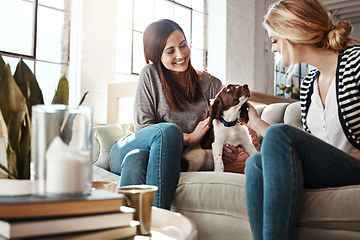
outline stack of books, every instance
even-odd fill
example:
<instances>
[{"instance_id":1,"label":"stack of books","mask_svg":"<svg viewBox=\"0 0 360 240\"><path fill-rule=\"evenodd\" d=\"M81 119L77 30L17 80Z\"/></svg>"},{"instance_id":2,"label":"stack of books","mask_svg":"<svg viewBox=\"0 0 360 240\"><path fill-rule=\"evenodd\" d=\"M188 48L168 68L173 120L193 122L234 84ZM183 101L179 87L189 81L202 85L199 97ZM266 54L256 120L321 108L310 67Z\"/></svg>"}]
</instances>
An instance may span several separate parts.
<instances>
[{"instance_id":1,"label":"stack of books","mask_svg":"<svg viewBox=\"0 0 360 240\"><path fill-rule=\"evenodd\" d=\"M87 196L66 198L42 197L30 195L22 196L0 196L0 239L23 239L21 238L44 239L119 239L132 237L136 235L136 230L137 222L133 221L134 209L123 206L123 195L114 193L104 190L93 190L91 194Z\"/></svg>"}]
</instances>

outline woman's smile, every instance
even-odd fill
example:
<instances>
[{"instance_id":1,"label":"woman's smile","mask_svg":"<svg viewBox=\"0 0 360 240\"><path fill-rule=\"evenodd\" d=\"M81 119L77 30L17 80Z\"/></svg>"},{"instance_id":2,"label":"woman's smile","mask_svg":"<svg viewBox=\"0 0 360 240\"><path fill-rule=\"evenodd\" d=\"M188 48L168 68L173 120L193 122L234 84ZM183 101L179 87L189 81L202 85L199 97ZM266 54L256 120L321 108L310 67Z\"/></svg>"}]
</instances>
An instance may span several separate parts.
<instances>
[{"instance_id":1,"label":"woman's smile","mask_svg":"<svg viewBox=\"0 0 360 240\"><path fill-rule=\"evenodd\" d=\"M184 65L182 64L186 62L184 61L188 58L186 57L184 58L180 61L175 61L174 64L179 65Z\"/></svg>"}]
</instances>

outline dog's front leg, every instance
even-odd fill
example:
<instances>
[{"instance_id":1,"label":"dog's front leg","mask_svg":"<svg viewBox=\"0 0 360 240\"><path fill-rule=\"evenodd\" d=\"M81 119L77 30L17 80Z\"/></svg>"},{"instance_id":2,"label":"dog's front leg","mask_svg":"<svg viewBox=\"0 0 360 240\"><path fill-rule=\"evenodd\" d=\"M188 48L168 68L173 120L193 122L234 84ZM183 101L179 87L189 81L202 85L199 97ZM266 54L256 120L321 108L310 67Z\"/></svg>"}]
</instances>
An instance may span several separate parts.
<instances>
[{"instance_id":1,"label":"dog's front leg","mask_svg":"<svg viewBox=\"0 0 360 240\"><path fill-rule=\"evenodd\" d=\"M254 153L258 152L256 148L255 147L252 142L250 142L241 146L247 155L250 156L253 154L256 154Z\"/></svg>"},{"instance_id":2,"label":"dog's front leg","mask_svg":"<svg viewBox=\"0 0 360 240\"><path fill-rule=\"evenodd\" d=\"M212 143L213 156L214 162L214 171L217 172L223 172L224 170L224 165L222 159L223 143L218 141L214 141L216 142Z\"/></svg>"}]
</instances>

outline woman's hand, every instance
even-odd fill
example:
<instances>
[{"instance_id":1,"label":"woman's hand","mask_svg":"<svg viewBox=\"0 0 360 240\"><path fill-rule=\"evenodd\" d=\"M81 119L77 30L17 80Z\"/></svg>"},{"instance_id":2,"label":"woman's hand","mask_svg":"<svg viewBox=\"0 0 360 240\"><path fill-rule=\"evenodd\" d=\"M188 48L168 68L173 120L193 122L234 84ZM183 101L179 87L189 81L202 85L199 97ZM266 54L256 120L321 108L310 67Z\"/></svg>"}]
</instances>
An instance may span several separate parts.
<instances>
[{"instance_id":1,"label":"woman's hand","mask_svg":"<svg viewBox=\"0 0 360 240\"><path fill-rule=\"evenodd\" d=\"M234 162L237 158L242 149L240 147L236 147L232 145L226 144L226 145L223 151L222 159L224 163L229 163ZM225 149L226 148L230 149L230 151L229 151Z\"/></svg>"},{"instance_id":2,"label":"woman's hand","mask_svg":"<svg viewBox=\"0 0 360 240\"><path fill-rule=\"evenodd\" d=\"M196 144L200 143L201 140L209 129L209 122L210 118L209 117L204 120L199 122L198 124L192 133L188 134L187 133L183 133L184 137L184 146L187 146Z\"/></svg>"},{"instance_id":3,"label":"woman's hand","mask_svg":"<svg viewBox=\"0 0 360 240\"><path fill-rule=\"evenodd\" d=\"M256 110L249 102L247 102L248 104L249 109L248 113L249 119L248 123L246 123L246 126L254 130L262 136L264 136L267 129L267 128L271 125L261 119Z\"/></svg>"},{"instance_id":4,"label":"woman's hand","mask_svg":"<svg viewBox=\"0 0 360 240\"><path fill-rule=\"evenodd\" d=\"M360 160L360 151L358 151L356 152L348 154L350 155L359 160Z\"/></svg>"},{"instance_id":5,"label":"woman's hand","mask_svg":"<svg viewBox=\"0 0 360 240\"><path fill-rule=\"evenodd\" d=\"M246 161L248 157L246 153L243 151L241 147L236 147L232 145L227 144L224 149L223 151L223 159L225 171L231 172L244 173L245 165L246 165ZM227 148L231 150L231 152L228 152L230 151L225 149L226 148Z\"/></svg>"}]
</instances>

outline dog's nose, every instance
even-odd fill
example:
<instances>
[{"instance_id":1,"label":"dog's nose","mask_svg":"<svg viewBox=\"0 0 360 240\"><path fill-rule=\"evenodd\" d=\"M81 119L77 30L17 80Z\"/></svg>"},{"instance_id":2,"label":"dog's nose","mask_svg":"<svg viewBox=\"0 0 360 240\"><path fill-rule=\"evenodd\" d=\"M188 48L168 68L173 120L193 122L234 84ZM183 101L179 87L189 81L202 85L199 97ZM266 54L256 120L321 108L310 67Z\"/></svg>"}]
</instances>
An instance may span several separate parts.
<instances>
[{"instance_id":1,"label":"dog's nose","mask_svg":"<svg viewBox=\"0 0 360 240\"><path fill-rule=\"evenodd\" d=\"M243 88L248 88L248 86L249 85L245 84L244 83Z\"/></svg>"}]
</instances>

